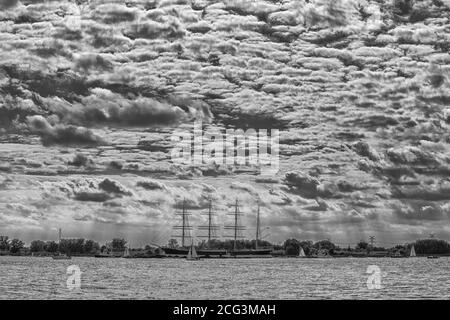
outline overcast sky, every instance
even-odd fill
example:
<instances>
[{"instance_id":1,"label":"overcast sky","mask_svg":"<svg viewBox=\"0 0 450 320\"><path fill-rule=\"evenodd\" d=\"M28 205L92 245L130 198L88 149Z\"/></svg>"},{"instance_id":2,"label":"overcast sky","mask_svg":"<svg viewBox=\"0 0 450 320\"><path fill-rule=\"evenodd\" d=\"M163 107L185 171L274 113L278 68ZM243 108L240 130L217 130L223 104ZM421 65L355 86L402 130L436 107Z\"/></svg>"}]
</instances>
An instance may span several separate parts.
<instances>
[{"instance_id":1,"label":"overcast sky","mask_svg":"<svg viewBox=\"0 0 450 320\"><path fill-rule=\"evenodd\" d=\"M264 1L148 0L116 1L30 1L0 0L0 233L27 241L57 239L57 228L62 227L64 237L84 237L103 242L114 237L125 237L132 245L165 244L174 233L170 226L178 224L174 206L186 198L193 225L204 224L208 201L212 197L218 224L229 224L229 205L239 198L247 237L254 238L256 203L261 202L261 214L267 240L278 243L289 237L316 240L328 238L345 246L374 235L378 244L387 246L433 235L450 240L450 108L450 57L448 51L450 1L422 1L403 12L389 4L365 0L319 1ZM255 167L181 165L171 162L172 134L178 130L191 131L195 120L201 120L207 129L276 129L280 131L280 169L272 178L261 177Z\"/></svg>"}]
</instances>

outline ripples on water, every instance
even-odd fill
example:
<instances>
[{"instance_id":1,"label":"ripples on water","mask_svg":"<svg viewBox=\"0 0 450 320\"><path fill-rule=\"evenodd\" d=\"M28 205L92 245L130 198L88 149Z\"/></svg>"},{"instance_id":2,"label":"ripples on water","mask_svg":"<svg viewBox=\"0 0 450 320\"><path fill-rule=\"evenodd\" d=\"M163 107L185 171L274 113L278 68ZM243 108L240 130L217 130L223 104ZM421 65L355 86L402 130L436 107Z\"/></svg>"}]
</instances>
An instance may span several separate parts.
<instances>
[{"instance_id":1,"label":"ripples on water","mask_svg":"<svg viewBox=\"0 0 450 320\"><path fill-rule=\"evenodd\" d=\"M187 261L183 259L115 259L75 258L71 260L54 260L48 258L14 257L0 257L0 299L7 299L420 299L450 299L450 272L449 267L450 257L433 260L424 258L404 259L380 258L296 259L213 259L197 261ZM66 272L69 265L78 265L82 272L80 290L69 291L66 286L67 276ZM381 289L368 290L366 282L369 275L366 272L369 265L378 265L382 272Z\"/></svg>"}]
</instances>

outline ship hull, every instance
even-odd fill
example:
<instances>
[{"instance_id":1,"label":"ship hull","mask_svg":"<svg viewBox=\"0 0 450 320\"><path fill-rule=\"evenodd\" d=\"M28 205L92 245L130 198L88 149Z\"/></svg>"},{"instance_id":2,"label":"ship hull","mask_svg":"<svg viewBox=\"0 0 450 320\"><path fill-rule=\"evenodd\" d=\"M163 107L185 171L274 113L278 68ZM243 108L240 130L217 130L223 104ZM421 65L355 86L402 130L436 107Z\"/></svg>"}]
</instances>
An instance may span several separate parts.
<instances>
[{"instance_id":1,"label":"ship hull","mask_svg":"<svg viewBox=\"0 0 450 320\"><path fill-rule=\"evenodd\" d=\"M165 254L170 255L187 255L189 251L189 249L183 248L172 248L164 247L162 248L165 253Z\"/></svg>"},{"instance_id":2,"label":"ship hull","mask_svg":"<svg viewBox=\"0 0 450 320\"><path fill-rule=\"evenodd\" d=\"M261 249L259 250L240 250L232 251L229 253L233 256L254 256L271 255L272 251L272 249Z\"/></svg>"},{"instance_id":3,"label":"ship hull","mask_svg":"<svg viewBox=\"0 0 450 320\"><path fill-rule=\"evenodd\" d=\"M197 249L197 251L198 255L207 256L220 256L225 255L227 254L226 250L222 250L216 249L218 250L210 249ZM185 248L169 248L166 247L162 248L167 255L187 255L189 251L189 249Z\"/></svg>"},{"instance_id":4,"label":"ship hull","mask_svg":"<svg viewBox=\"0 0 450 320\"><path fill-rule=\"evenodd\" d=\"M196 251L199 255L210 256L222 256L227 254L226 250L216 250L208 249L200 250L200 249Z\"/></svg>"},{"instance_id":5,"label":"ship hull","mask_svg":"<svg viewBox=\"0 0 450 320\"><path fill-rule=\"evenodd\" d=\"M70 256L60 255L56 255L51 257L55 260L70 260L71 258Z\"/></svg>"},{"instance_id":6,"label":"ship hull","mask_svg":"<svg viewBox=\"0 0 450 320\"><path fill-rule=\"evenodd\" d=\"M228 255L229 256L257 256L272 255L272 249L247 250L239 250L227 252L226 250L222 250L218 249L217 250L211 249L197 249L198 255L203 256L219 256L219 257ZM190 249L184 248L163 248L164 252L168 255L187 255Z\"/></svg>"}]
</instances>

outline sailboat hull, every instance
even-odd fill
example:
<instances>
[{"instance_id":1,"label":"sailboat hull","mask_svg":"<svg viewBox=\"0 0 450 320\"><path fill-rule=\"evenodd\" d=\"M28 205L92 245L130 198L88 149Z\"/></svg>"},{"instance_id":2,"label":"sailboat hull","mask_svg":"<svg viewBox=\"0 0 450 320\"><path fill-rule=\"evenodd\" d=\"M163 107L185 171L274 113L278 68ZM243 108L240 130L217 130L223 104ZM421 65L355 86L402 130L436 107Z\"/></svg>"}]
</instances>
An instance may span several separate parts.
<instances>
[{"instance_id":1,"label":"sailboat hull","mask_svg":"<svg viewBox=\"0 0 450 320\"><path fill-rule=\"evenodd\" d=\"M57 256L52 256L52 259L57 260L71 260L71 257L70 256L60 255L55 255Z\"/></svg>"}]
</instances>

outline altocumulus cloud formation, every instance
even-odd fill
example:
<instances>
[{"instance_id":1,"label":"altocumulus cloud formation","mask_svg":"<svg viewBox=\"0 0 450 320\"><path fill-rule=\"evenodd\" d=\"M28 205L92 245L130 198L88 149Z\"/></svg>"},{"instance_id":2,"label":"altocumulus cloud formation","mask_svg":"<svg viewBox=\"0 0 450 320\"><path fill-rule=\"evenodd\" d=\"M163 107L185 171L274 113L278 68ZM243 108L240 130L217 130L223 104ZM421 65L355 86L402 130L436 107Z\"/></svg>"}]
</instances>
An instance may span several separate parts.
<instances>
[{"instance_id":1,"label":"altocumulus cloud formation","mask_svg":"<svg viewBox=\"0 0 450 320\"><path fill-rule=\"evenodd\" d=\"M67 234L106 240L115 235L125 236L135 243L165 242L171 225L175 224L174 209L178 201L187 198L195 223L202 223L200 213L212 198L220 211L225 213L235 197L239 197L249 226L253 225L256 200L263 203L262 222L271 227L271 241L292 237L317 240L327 237L341 243L353 243L372 234L384 242L406 241L432 233L445 238L449 237L450 110L449 1L295 0L134 0L129 2L106 0L54 1L0 0L0 232L30 240L36 235L53 235L55 226L67 225ZM170 161L171 135L175 129L190 127L195 119L201 119L207 128L272 128L280 130L280 171L273 178L258 177L255 171L222 166L178 166Z\"/></svg>"},{"instance_id":2,"label":"altocumulus cloud formation","mask_svg":"<svg viewBox=\"0 0 450 320\"><path fill-rule=\"evenodd\" d=\"M31 132L40 135L42 139L42 143L45 145L57 144L72 145L78 145L95 146L104 143L102 139L84 127L66 126L59 124L52 125L43 117L39 115L28 117L28 122Z\"/></svg>"}]
</instances>

